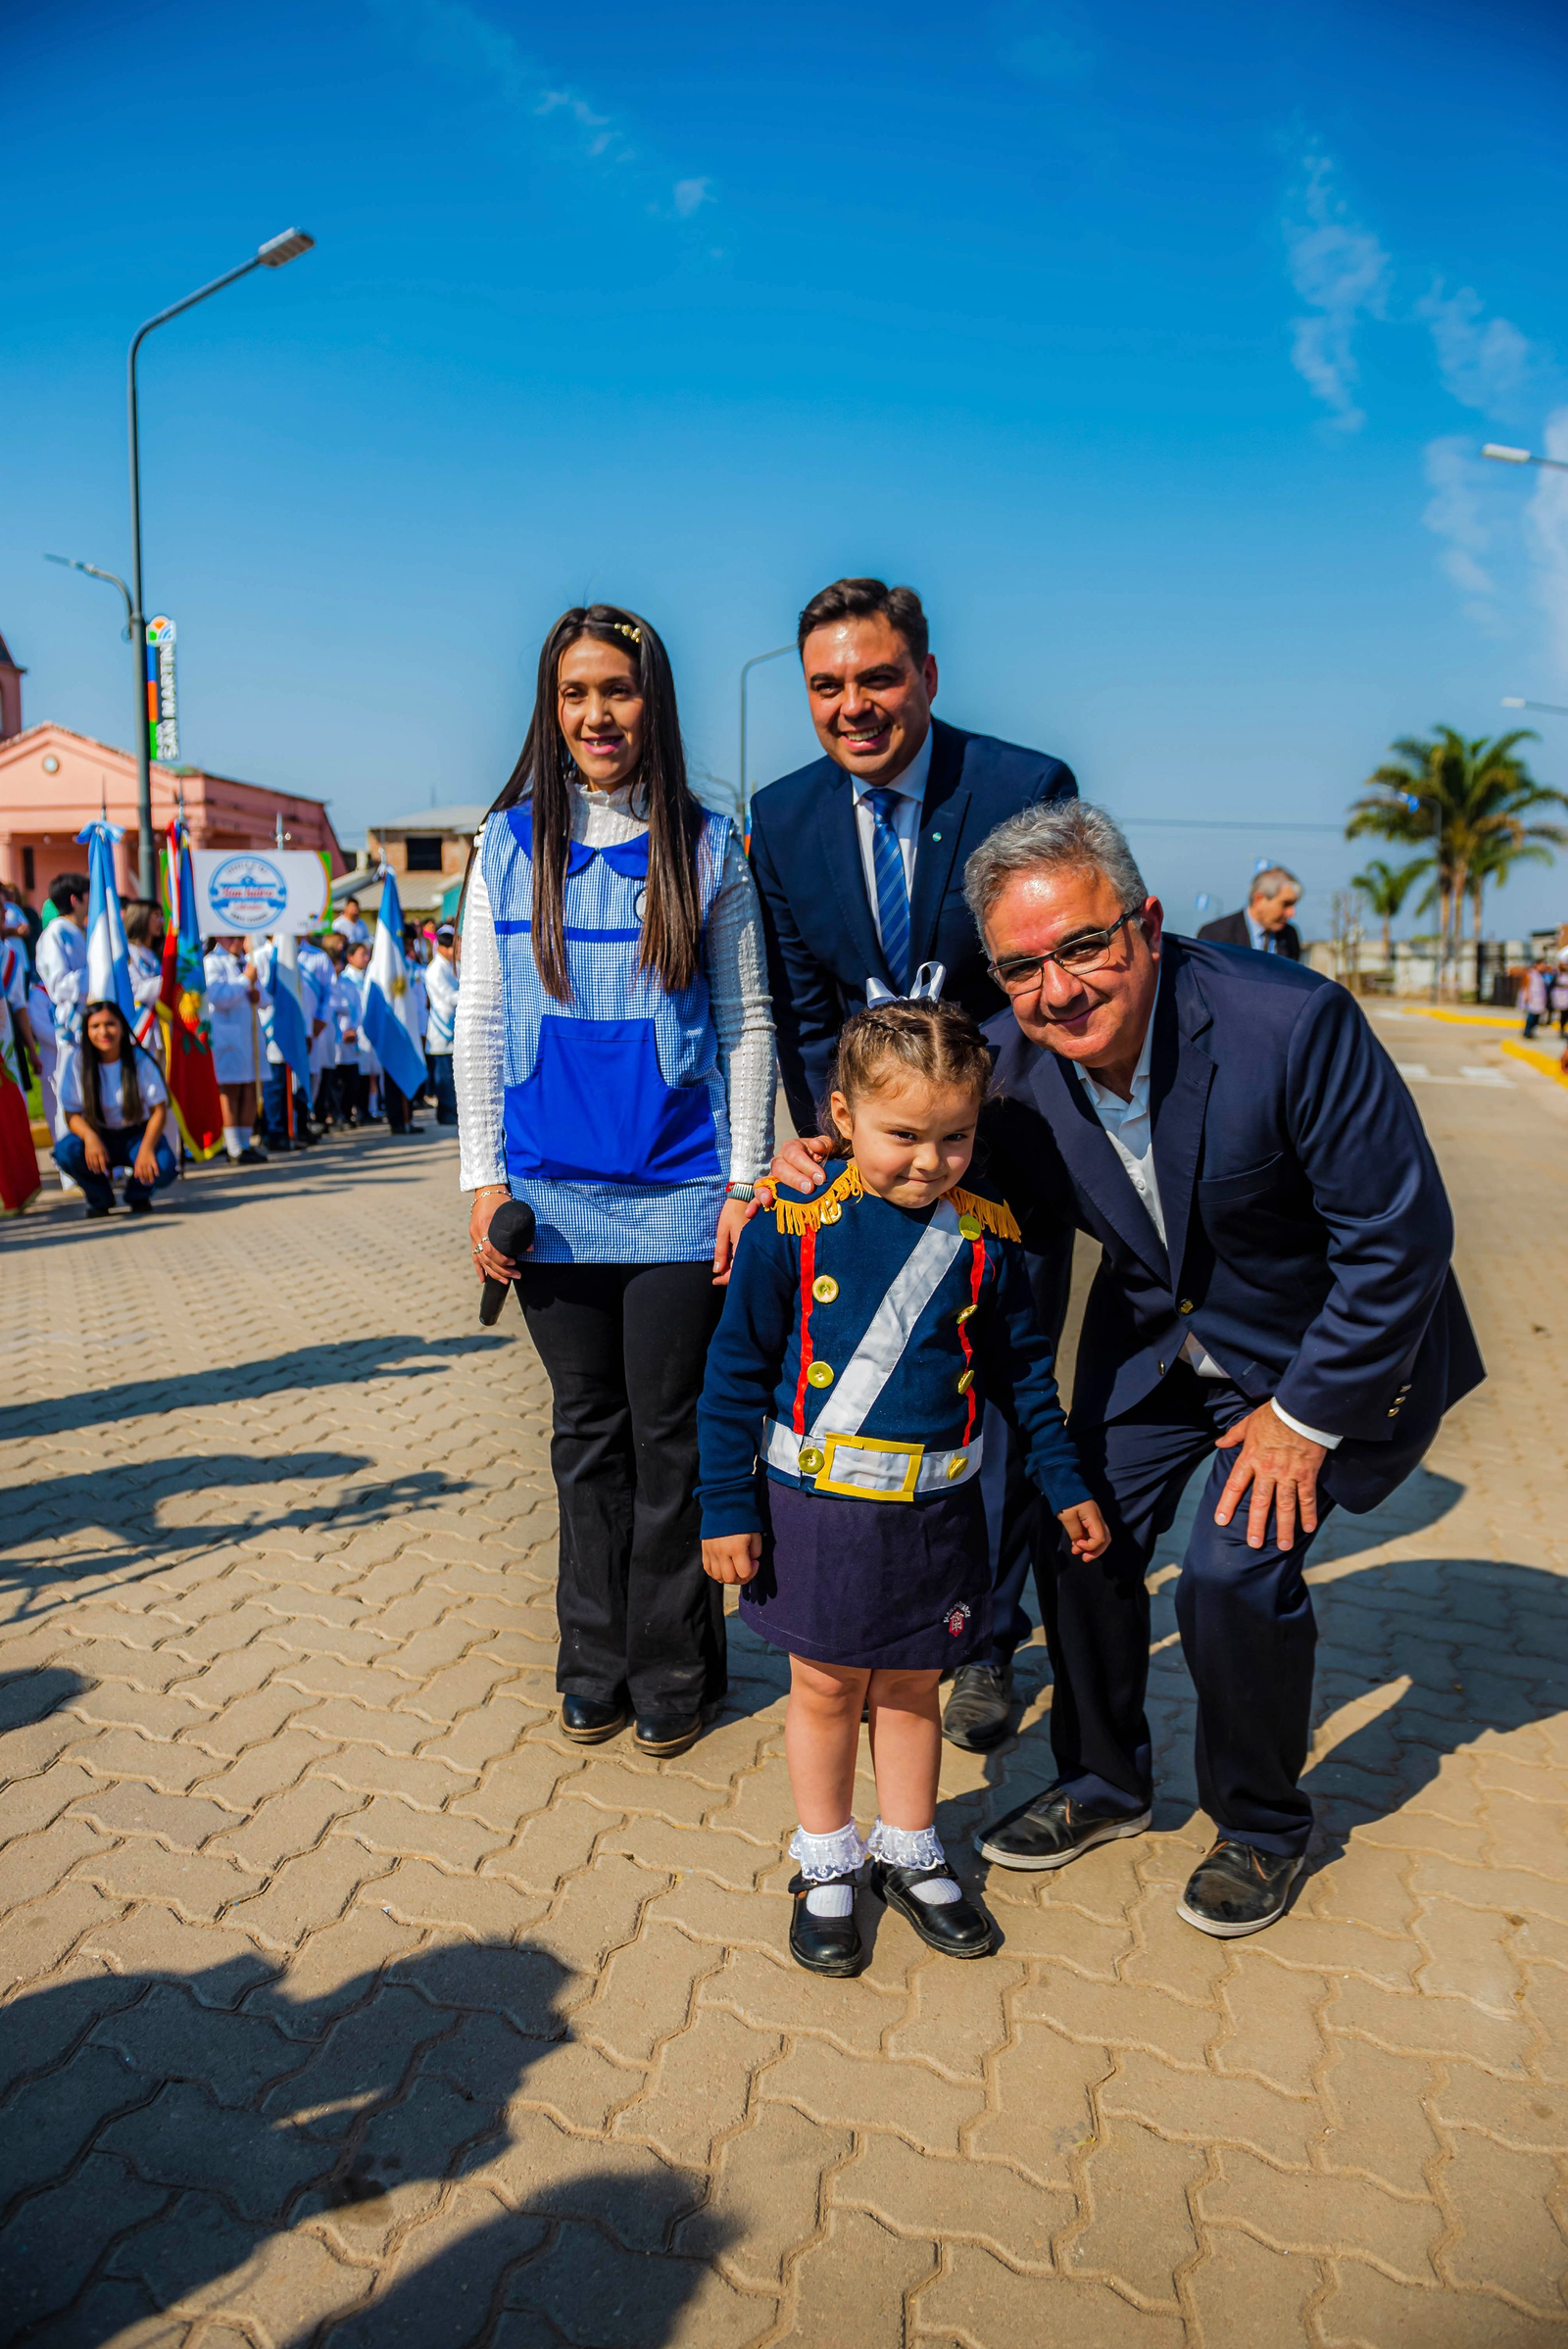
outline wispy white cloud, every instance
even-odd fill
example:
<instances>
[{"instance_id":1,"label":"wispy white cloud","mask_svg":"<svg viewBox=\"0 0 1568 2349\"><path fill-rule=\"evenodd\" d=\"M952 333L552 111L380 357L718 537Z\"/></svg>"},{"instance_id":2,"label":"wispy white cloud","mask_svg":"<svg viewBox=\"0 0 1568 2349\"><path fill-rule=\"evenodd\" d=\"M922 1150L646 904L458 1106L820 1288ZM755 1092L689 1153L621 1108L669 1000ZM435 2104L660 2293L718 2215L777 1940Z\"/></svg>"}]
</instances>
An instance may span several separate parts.
<instances>
[{"instance_id":1,"label":"wispy white cloud","mask_svg":"<svg viewBox=\"0 0 1568 2349\"><path fill-rule=\"evenodd\" d=\"M1416 315L1429 325L1444 385L1456 400L1483 413L1504 417L1518 416L1537 366L1537 355L1527 337L1503 317L1488 317L1482 297L1471 287L1462 287L1449 296L1440 278L1416 306Z\"/></svg>"},{"instance_id":2,"label":"wispy white cloud","mask_svg":"<svg viewBox=\"0 0 1568 2349\"><path fill-rule=\"evenodd\" d=\"M1495 582L1483 562L1491 537L1479 492L1480 462L1474 441L1469 436L1447 436L1428 442L1424 454L1424 473L1431 494L1422 514L1423 523L1443 544L1441 566L1453 585L1472 600L1466 606L1467 614L1483 627L1496 628Z\"/></svg>"},{"instance_id":3,"label":"wispy white cloud","mask_svg":"<svg viewBox=\"0 0 1568 2349\"><path fill-rule=\"evenodd\" d=\"M676 214L683 219L691 218L704 204L714 201L711 180L706 176L675 181L672 193L672 200Z\"/></svg>"},{"instance_id":4,"label":"wispy white cloud","mask_svg":"<svg viewBox=\"0 0 1568 2349\"><path fill-rule=\"evenodd\" d=\"M1293 363L1315 396L1331 411L1335 426L1348 432L1359 429L1366 417L1354 395L1359 374L1354 350L1355 328L1363 318L1385 318L1392 279L1392 263L1375 235L1354 220L1334 186L1334 166L1327 156L1315 152L1304 159L1301 181L1284 226L1291 280L1311 314L1293 321Z\"/></svg>"}]
</instances>

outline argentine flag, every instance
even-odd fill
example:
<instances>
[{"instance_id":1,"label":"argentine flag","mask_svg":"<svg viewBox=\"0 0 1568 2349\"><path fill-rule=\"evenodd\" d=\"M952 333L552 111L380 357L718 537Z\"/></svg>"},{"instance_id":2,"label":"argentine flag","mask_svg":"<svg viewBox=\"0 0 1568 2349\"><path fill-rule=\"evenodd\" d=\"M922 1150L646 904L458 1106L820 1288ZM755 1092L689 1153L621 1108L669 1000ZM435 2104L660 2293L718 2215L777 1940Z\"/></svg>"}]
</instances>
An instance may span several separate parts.
<instances>
[{"instance_id":1,"label":"argentine flag","mask_svg":"<svg viewBox=\"0 0 1568 2349\"><path fill-rule=\"evenodd\" d=\"M424 1057L418 1042L403 946L401 905L394 876L383 863L379 916L367 976L363 1028L382 1067L407 1098L416 1094L425 1079Z\"/></svg>"},{"instance_id":2,"label":"argentine flag","mask_svg":"<svg viewBox=\"0 0 1568 2349\"><path fill-rule=\"evenodd\" d=\"M266 964L261 976L265 1007L263 1023L268 1043L275 1047L300 1087L308 1096L311 1090L310 1040L302 1003L298 959L298 938L288 932L275 937L267 951Z\"/></svg>"},{"instance_id":3,"label":"argentine flag","mask_svg":"<svg viewBox=\"0 0 1568 2349\"><path fill-rule=\"evenodd\" d=\"M128 949L114 872L114 845L123 837L123 829L101 819L88 824L76 839L89 845L89 904L84 996L81 1003L101 1002L117 1003L133 1035L138 1035L139 1012L134 998Z\"/></svg>"}]
</instances>

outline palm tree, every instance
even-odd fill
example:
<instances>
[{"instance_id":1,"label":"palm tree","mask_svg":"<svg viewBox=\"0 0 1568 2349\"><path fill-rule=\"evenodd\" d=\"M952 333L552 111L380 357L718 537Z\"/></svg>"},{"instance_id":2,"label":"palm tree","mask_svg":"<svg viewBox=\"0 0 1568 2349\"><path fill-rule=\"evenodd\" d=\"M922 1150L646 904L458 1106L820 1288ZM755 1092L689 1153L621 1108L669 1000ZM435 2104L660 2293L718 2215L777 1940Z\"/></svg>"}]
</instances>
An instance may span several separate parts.
<instances>
[{"instance_id":1,"label":"palm tree","mask_svg":"<svg viewBox=\"0 0 1568 2349\"><path fill-rule=\"evenodd\" d=\"M1536 782L1516 746L1539 738L1528 729L1469 741L1446 725L1429 739L1403 737L1392 746L1394 756L1374 772L1362 797L1353 804L1346 833L1428 848L1427 862L1435 861L1440 920L1440 954L1445 961L1461 937L1465 901L1479 911L1480 892L1488 880L1502 880L1517 861L1541 861L1568 842L1568 831L1558 824L1525 819L1546 806L1568 807L1568 793Z\"/></svg>"},{"instance_id":2,"label":"palm tree","mask_svg":"<svg viewBox=\"0 0 1568 2349\"><path fill-rule=\"evenodd\" d=\"M1430 868L1433 858L1424 856L1395 868L1382 858L1372 859L1363 872L1352 878L1351 887L1365 899L1372 913L1381 919L1383 958L1386 963L1392 960L1391 923L1399 914L1406 898L1417 877Z\"/></svg>"}]
</instances>

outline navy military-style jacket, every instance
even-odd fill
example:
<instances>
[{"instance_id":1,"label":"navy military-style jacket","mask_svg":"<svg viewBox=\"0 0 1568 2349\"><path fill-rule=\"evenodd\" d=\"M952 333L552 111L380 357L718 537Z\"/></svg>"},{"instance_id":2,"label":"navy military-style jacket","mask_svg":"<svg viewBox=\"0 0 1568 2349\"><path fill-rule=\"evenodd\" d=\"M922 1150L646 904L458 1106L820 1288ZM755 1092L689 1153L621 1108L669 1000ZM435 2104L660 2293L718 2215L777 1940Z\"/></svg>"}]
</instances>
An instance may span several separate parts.
<instances>
[{"instance_id":1,"label":"navy military-style jacket","mask_svg":"<svg viewBox=\"0 0 1568 2349\"><path fill-rule=\"evenodd\" d=\"M979 1474L983 1403L993 1399L1023 1437L1026 1470L1056 1511L1089 1498L1058 1400L1051 1345L1039 1326L1016 1223L1005 1203L976 1191L956 1190L924 1211L907 1211L863 1191L855 1163L829 1160L825 1189L808 1196L780 1187L775 1211L753 1218L742 1235L699 1406L703 1530L706 1537L762 1530L757 1473L820 1493L886 1501L914 1501L946 1491Z\"/></svg>"}]
</instances>

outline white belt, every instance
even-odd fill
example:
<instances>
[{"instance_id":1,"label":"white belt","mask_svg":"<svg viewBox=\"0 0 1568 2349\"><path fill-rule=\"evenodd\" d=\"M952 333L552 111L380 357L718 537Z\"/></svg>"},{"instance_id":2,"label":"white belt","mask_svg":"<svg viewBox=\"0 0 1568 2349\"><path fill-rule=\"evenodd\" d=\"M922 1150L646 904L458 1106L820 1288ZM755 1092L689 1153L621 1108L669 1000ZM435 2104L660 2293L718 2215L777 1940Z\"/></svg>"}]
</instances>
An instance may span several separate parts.
<instances>
[{"instance_id":1,"label":"white belt","mask_svg":"<svg viewBox=\"0 0 1568 2349\"><path fill-rule=\"evenodd\" d=\"M978 1429L971 1444L961 1448L934 1452L923 1445L833 1432L799 1434L771 1420L765 1428L764 1458L768 1464L812 1485L817 1492L888 1501L905 1501L959 1486L978 1474L982 1463L982 1439Z\"/></svg>"}]
</instances>

